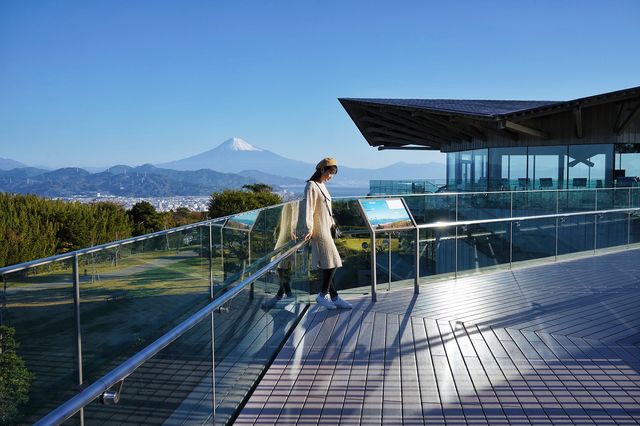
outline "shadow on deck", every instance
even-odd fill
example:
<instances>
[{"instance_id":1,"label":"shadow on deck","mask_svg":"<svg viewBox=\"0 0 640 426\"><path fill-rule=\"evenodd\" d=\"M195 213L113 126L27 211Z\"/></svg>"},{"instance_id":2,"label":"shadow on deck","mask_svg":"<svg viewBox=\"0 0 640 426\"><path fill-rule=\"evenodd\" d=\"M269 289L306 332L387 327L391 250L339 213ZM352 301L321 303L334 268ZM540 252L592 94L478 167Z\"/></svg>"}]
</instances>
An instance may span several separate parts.
<instances>
[{"instance_id":1,"label":"shadow on deck","mask_svg":"<svg viewBox=\"0 0 640 426\"><path fill-rule=\"evenodd\" d=\"M372 423L413 424L640 424L640 249L623 252L463 278L423 285L418 296L411 289L380 293L378 302L372 304L368 297L353 298L353 311L328 311L313 305L286 343L236 420L236 424L368 424Z\"/></svg>"}]
</instances>

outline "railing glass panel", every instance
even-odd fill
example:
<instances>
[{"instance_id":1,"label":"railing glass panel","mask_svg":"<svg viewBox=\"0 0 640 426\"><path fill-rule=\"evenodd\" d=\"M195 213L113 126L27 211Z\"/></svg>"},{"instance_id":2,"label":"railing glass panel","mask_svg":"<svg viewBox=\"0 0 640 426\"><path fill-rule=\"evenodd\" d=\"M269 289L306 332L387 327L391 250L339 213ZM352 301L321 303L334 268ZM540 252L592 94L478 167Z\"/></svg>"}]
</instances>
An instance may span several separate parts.
<instances>
[{"instance_id":1,"label":"railing glass panel","mask_svg":"<svg viewBox=\"0 0 640 426\"><path fill-rule=\"evenodd\" d=\"M216 401L215 424L224 424L231 418L264 369L275 355L286 339L287 335L303 312L304 305L299 301L307 301L306 292L300 294L298 277L305 277L304 263L300 262L297 253L281 261L278 265L256 280L254 284L246 287L227 304L223 306L222 313L215 317L214 326L216 371ZM278 300L275 296L282 285L284 298ZM287 287L292 287L293 298L287 298Z\"/></svg>"},{"instance_id":2,"label":"railing glass panel","mask_svg":"<svg viewBox=\"0 0 640 426\"><path fill-rule=\"evenodd\" d=\"M504 266L509 267L509 250L510 222L496 222L494 223L489 223L466 225L457 227L457 243L456 252L457 273L500 268Z\"/></svg>"},{"instance_id":3,"label":"railing glass panel","mask_svg":"<svg viewBox=\"0 0 640 426\"><path fill-rule=\"evenodd\" d=\"M630 188L609 188L605 189L597 189L597 210L607 210L624 208L628 208L630 205Z\"/></svg>"},{"instance_id":4,"label":"railing glass panel","mask_svg":"<svg viewBox=\"0 0 640 426\"><path fill-rule=\"evenodd\" d=\"M558 199L559 213L576 212L595 211L596 207L596 195L597 191L593 190L568 190L558 192Z\"/></svg>"},{"instance_id":5,"label":"railing glass panel","mask_svg":"<svg viewBox=\"0 0 640 426\"><path fill-rule=\"evenodd\" d=\"M503 193L495 192L493 193L480 193L458 194L458 210L457 221L505 218L510 217L510 193Z\"/></svg>"},{"instance_id":6,"label":"railing glass panel","mask_svg":"<svg viewBox=\"0 0 640 426\"><path fill-rule=\"evenodd\" d=\"M640 188L630 188L630 207L640 207Z\"/></svg>"},{"instance_id":7,"label":"railing glass panel","mask_svg":"<svg viewBox=\"0 0 640 426\"><path fill-rule=\"evenodd\" d=\"M208 246L208 228L196 227L81 256L81 317L85 376L90 382L100 377L209 302L210 289L208 272L209 264L208 254L205 250Z\"/></svg>"},{"instance_id":8,"label":"railing glass panel","mask_svg":"<svg viewBox=\"0 0 640 426\"><path fill-rule=\"evenodd\" d=\"M30 424L69 398L79 390L79 379L77 359L73 274L73 258L56 262L22 271L3 275L2 302L0 309L1 325L15 330L14 339L19 346L16 352L19 358L24 362L24 366L19 362L4 366L12 369L8 372L3 371L3 377L21 378L30 384L28 391L28 400L21 404L19 400L12 399L12 394L4 395L3 407L18 407L19 414L15 419L16 423Z\"/></svg>"},{"instance_id":9,"label":"railing glass panel","mask_svg":"<svg viewBox=\"0 0 640 426\"><path fill-rule=\"evenodd\" d=\"M224 228L225 220L213 221L206 225L209 229L211 245L211 253L210 257L211 265L211 281L213 285L214 298L217 297L218 293L224 286Z\"/></svg>"},{"instance_id":10,"label":"railing glass panel","mask_svg":"<svg viewBox=\"0 0 640 426\"><path fill-rule=\"evenodd\" d=\"M558 218L558 255L562 255L594 250L594 244L595 218L593 214L588 215L582 215L563 217Z\"/></svg>"},{"instance_id":11,"label":"railing glass panel","mask_svg":"<svg viewBox=\"0 0 640 426\"><path fill-rule=\"evenodd\" d=\"M629 232L629 215L625 212L618 213L613 212L611 213L599 214L595 216L596 224L596 249L603 249L618 246L624 246L628 244Z\"/></svg>"},{"instance_id":12,"label":"railing glass panel","mask_svg":"<svg viewBox=\"0 0 640 426\"><path fill-rule=\"evenodd\" d=\"M402 287L413 284L415 273L415 263L416 259L415 244L415 230L401 231L382 232L377 234L376 239L377 288L383 290L388 290L398 286Z\"/></svg>"},{"instance_id":13,"label":"railing glass panel","mask_svg":"<svg viewBox=\"0 0 640 426\"><path fill-rule=\"evenodd\" d=\"M512 193L512 199L513 203L512 212L512 217L520 217L542 215L551 215L557 213L558 203L558 192L554 191L521 191Z\"/></svg>"},{"instance_id":14,"label":"railing glass panel","mask_svg":"<svg viewBox=\"0 0 640 426\"><path fill-rule=\"evenodd\" d=\"M84 412L85 424L124 425L143 424L147 425L172 424L202 424L212 414L212 381L211 320L205 320L198 324L141 366L125 379L122 388L120 399L117 405L105 405L95 402L85 407ZM118 389L117 384L111 389Z\"/></svg>"},{"instance_id":15,"label":"railing glass panel","mask_svg":"<svg viewBox=\"0 0 640 426\"><path fill-rule=\"evenodd\" d=\"M361 215L357 198L346 198L342 199L333 199L332 209L340 230L344 233L335 241L343 263L343 267L338 269L334 278L334 282L338 291L345 294L354 292L358 294L368 293L371 280L371 263L370 259L371 245L371 236ZM310 271L313 281L309 289L312 296L319 290L319 274L314 270Z\"/></svg>"},{"instance_id":16,"label":"railing glass panel","mask_svg":"<svg viewBox=\"0 0 640 426\"><path fill-rule=\"evenodd\" d=\"M456 271L456 230L454 226L447 227L427 228L419 230L420 242L419 254L420 264L419 271L420 277L429 277L437 275L445 278L454 275Z\"/></svg>"},{"instance_id":17,"label":"railing glass panel","mask_svg":"<svg viewBox=\"0 0 640 426\"><path fill-rule=\"evenodd\" d=\"M537 219L514 221L511 226L512 234L512 262L518 262L541 259L556 256L556 218L545 218L543 219Z\"/></svg>"},{"instance_id":18,"label":"railing glass panel","mask_svg":"<svg viewBox=\"0 0 640 426\"><path fill-rule=\"evenodd\" d=\"M404 197L406 201L411 213L418 224L424 224L438 222L451 222L456 220L456 210L457 200L455 194L436 194L417 197Z\"/></svg>"},{"instance_id":19,"label":"railing glass panel","mask_svg":"<svg viewBox=\"0 0 640 426\"><path fill-rule=\"evenodd\" d=\"M629 244L636 244L640 243L640 212L636 211L629 214Z\"/></svg>"}]
</instances>

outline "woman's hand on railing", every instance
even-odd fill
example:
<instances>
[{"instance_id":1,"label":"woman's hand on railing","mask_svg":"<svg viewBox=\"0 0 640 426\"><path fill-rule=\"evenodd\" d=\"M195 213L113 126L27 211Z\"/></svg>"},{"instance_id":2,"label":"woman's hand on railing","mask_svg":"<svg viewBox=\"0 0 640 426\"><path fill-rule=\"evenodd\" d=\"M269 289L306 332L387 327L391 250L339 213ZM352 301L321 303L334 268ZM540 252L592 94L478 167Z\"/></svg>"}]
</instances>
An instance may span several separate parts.
<instances>
[{"instance_id":1,"label":"woman's hand on railing","mask_svg":"<svg viewBox=\"0 0 640 426\"><path fill-rule=\"evenodd\" d=\"M304 240L307 241L308 241L312 239L312 231L311 231L306 234L305 233Z\"/></svg>"}]
</instances>

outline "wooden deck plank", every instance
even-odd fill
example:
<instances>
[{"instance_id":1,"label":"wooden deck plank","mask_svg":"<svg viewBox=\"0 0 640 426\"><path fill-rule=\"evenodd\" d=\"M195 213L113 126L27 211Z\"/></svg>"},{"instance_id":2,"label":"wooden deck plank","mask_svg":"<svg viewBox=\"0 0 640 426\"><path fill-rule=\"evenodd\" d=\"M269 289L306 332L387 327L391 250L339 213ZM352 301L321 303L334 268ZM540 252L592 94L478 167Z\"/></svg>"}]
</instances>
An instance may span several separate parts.
<instances>
[{"instance_id":1,"label":"wooden deck plank","mask_svg":"<svg viewBox=\"0 0 640 426\"><path fill-rule=\"evenodd\" d=\"M354 309L349 312L328 313L314 305L298 327L303 330L292 335L250 400L238 420L250 424L295 423L300 424L451 424L594 424L640 424L640 344L640 281L640 249L624 252L564 261L552 264L470 276L424 285L417 296L410 289L379 293L378 302L373 303L366 297L353 297Z\"/></svg>"}]
</instances>

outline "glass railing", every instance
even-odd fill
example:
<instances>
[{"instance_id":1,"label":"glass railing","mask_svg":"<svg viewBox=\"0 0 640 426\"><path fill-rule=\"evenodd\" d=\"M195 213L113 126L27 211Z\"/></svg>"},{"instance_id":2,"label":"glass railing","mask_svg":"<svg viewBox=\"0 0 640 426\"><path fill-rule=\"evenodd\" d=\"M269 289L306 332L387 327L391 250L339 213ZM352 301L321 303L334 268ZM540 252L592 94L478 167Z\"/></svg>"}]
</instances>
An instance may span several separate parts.
<instances>
[{"instance_id":1,"label":"glass railing","mask_svg":"<svg viewBox=\"0 0 640 426\"><path fill-rule=\"evenodd\" d=\"M599 188L592 189L444 193L378 196L374 198L402 198L416 221L418 231L394 231L377 233L375 240L375 279L377 291L415 285L416 275L420 284L465 274L507 268L533 261L553 261L564 257L638 246L640 242L640 188ZM334 199L334 210L341 228L348 232L336 242L345 265L337 276L338 288L356 294L367 294L371 292L371 254L374 243L370 232L359 214L357 199Z\"/></svg>"},{"instance_id":2,"label":"glass railing","mask_svg":"<svg viewBox=\"0 0 640 426\"><path fill-rule=\"evenodd\" d=\"M68 400L90 384L99 383L104 376L137 354L196 312L233 291L250 277L252 281L210 315L211 319L200 322L134 371L127 379L122 394L126 396L115 409L94 403L76 414L68 421L120 423L160 423L187 415L206 382L212 385L211 370L216 366L215 407L204 398L189 416L216 416L216 422L223 423L231 417L301 315L309 299L309 251L303 246L282 258L283 254L300 242L294 232L279 232L285 220L291 221L290 213L298 211L298 201L256 211L253 226L242 227L242 217L232 216L112 243L21 264L0 268L2 283L0 314L1 334L13 334L18 360L6 374L24 377L20 394L1 395L17 413L12 419L13 423L31 424ZM273 303L279 287L285 280L292 297Z\"/></svg>"},{"instance_id":3,"label":"glass railing","mask_svg":"<svg viewBox=\"0 0 640 426\"><path fill-rule=\"evenodd\" d=\"M378 196L376 195L394 194L396 195L434 193L446 188L446 181L433 179L407 179L403 180L369 180L369 195Z\"/></svg>"},{"instance_id":4,"label":"glass railing","mask_svg":"<svg viewBox=\"0 0 640 426\"><path fill-rule=\"evenodd\" d=\"M103 383L104 377L143 352L198 312L209 310L197 323L127 373L117 409L93 401L68 421L119 423L210 422L223 423L233 417L319 287L319 274L311 267L308 247L296 247L302 234L302 210L298 201L147 235L0 269L3 287L0 311L0 325L15 330L16 352L23 364L12 367L30 383L27 403L15 399L19 412L18 422L33 423L86 388ZM334 277L340 294L365 294L428 283L432 280L511 267L532 262L640 246L640 188L599 189L441 193L379 196L375 198L402 198L416 222L416 229L379 231L374 239L359 210L359 198L333 198L333 211L343 234L336 242L344 264ZM294 298L280 301L275 298L281 285L287 284ZM211 303L221 298L229 298L213 309Z\"/></svg>"}]
</instances>

